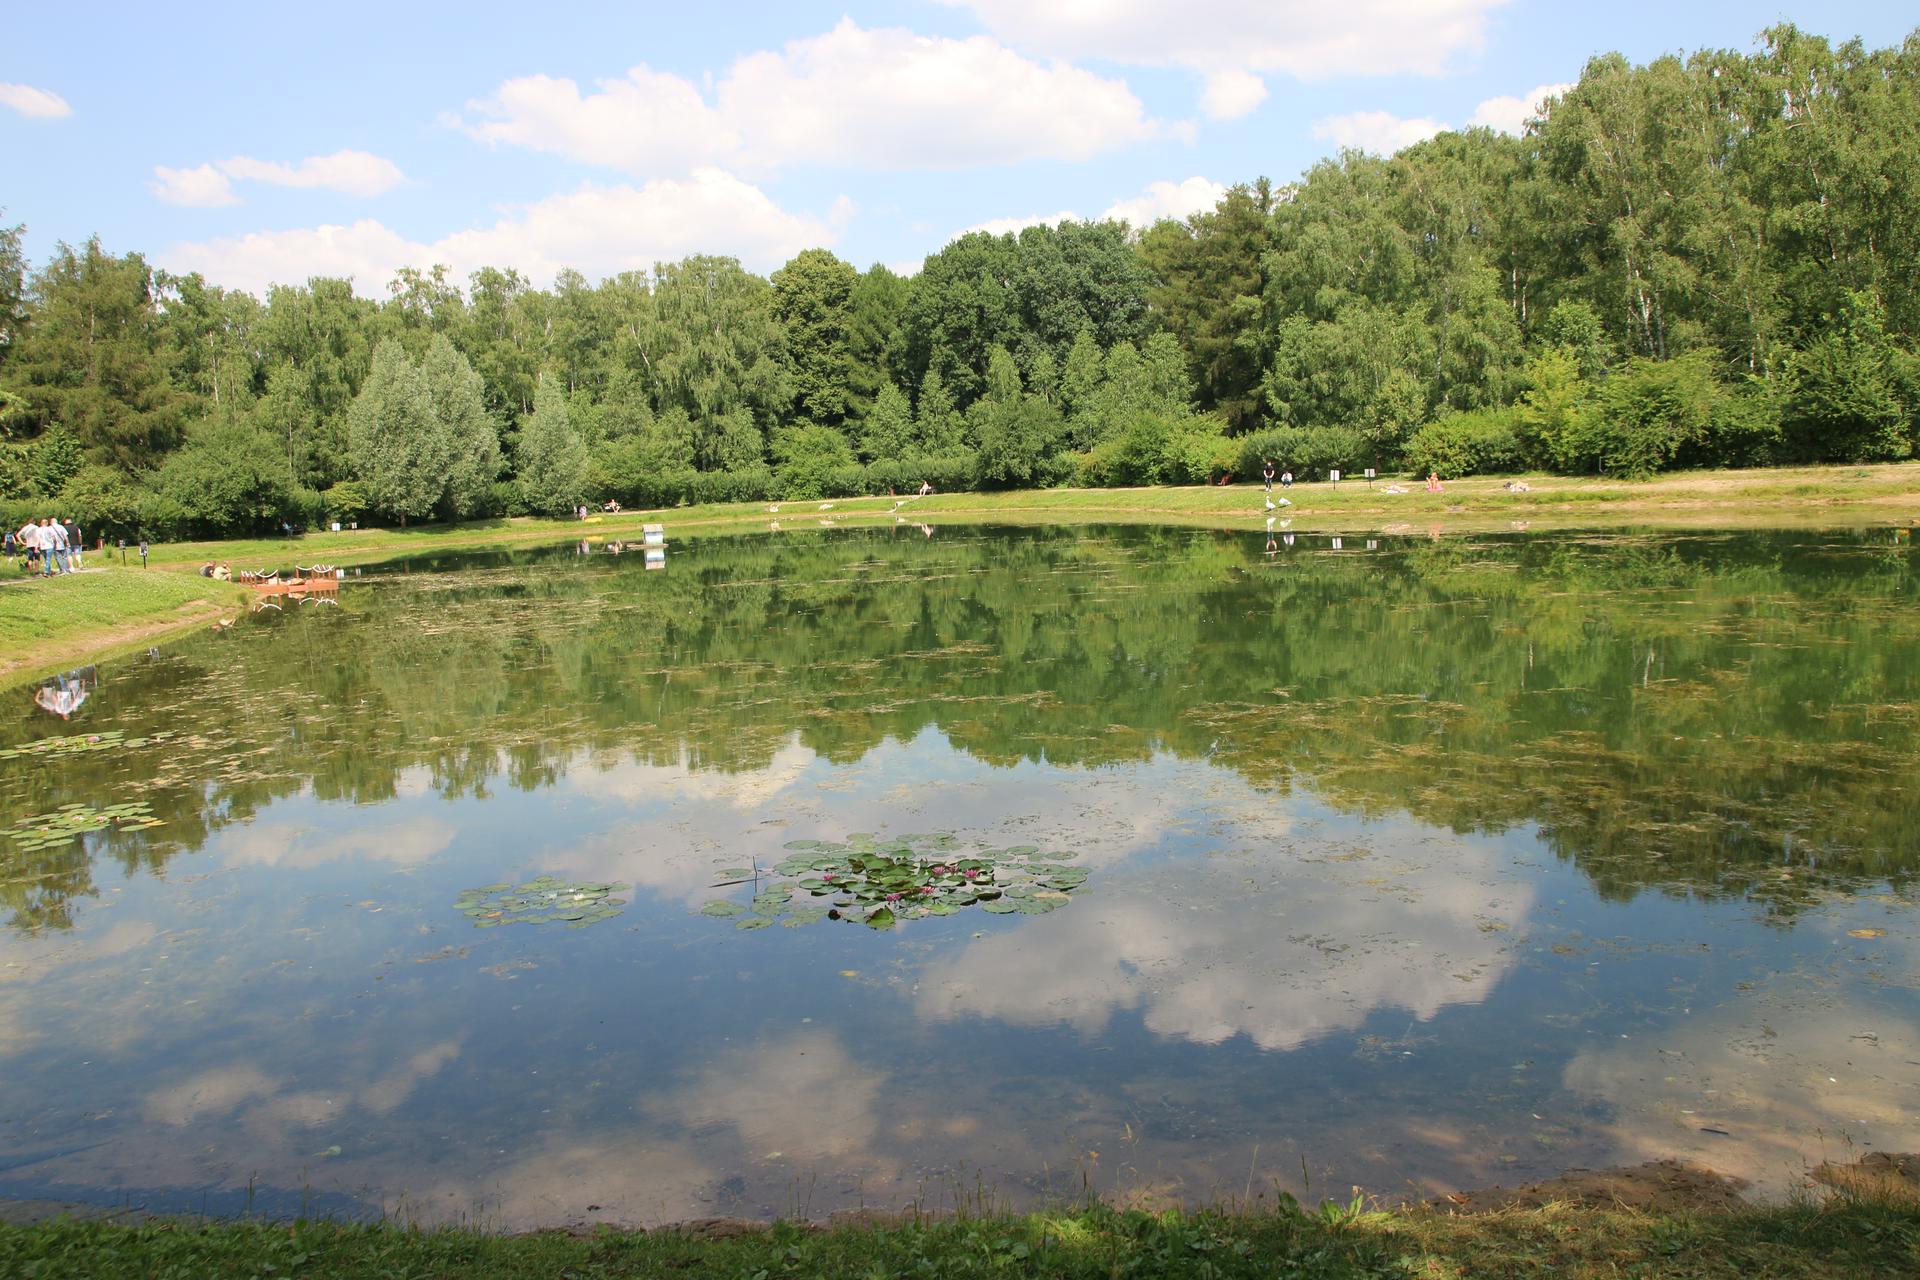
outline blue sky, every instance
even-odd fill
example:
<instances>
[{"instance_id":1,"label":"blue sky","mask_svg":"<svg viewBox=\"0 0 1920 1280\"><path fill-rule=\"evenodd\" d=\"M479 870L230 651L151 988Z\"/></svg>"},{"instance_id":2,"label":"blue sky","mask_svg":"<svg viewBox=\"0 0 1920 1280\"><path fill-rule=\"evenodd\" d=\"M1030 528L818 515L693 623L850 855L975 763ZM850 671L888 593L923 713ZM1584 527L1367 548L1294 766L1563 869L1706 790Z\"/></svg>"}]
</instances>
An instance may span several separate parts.
<instances>
[{"instance_id":1,"label":"blue sky","mask_svg":"<svg viewBox=\"0 0 1920 1280\"><path fill-rule=\"evenodd\" d=\"M1263 175L1285 182L1345 142L1387 152L1443 125L1515 127L1537 91L1573 81L1590 54L1617 49L1637 61L1708 46L1748 49L1761 29L1783 19L1834 38L1895 45L1920 22L1911 8L1889 3L1652 3L1570 6L1535 0L1055 0L912 0L898 3L657 5L348 3L325 7L113 4L79 11L36 5L10 15L0 55L0 146L6 154L5 223L25 222L31 260L97 232L111 251L142 250L155 264L255 291L315 274L352 275L360 293L380 297L395 266L446 261L460 278L479 265L514 266L543 286L565 265L595 278L696 252L729 254L767 272L802 248L822 244L862 267L877 260L907 270L963 228L1114 214L1140 222L1209 205L1223 186Z\"/></svg>"}]
</instances>

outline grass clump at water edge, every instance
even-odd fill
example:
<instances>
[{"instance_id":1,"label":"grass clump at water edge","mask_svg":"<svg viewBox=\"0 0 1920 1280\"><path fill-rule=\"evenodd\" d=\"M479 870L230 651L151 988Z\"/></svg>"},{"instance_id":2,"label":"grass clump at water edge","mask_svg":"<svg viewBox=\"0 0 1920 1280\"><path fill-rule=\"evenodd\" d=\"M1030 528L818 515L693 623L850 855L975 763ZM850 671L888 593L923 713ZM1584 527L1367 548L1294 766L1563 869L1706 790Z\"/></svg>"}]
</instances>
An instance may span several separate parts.
<instances>
[{"instance_id":1,"label":"grass clump at water edge","mask_svg":"<svg viewBox=\"0 0 1920 1280\"><path fill-rule=\"evenodd\" d=\"M1296 1277L1300 1280L1412 1280L1416 1277L1675 1277L1886 1278L1920 1275L1920 1217L1911 1208L1844 1197L1827 1202L1716 1213L1601 1210L1560 1205L1459 1216L1423 1209L1368 1211L1364 1203L1252 1213L1121 1210L1098 1205L1073 1211L859 1222L823 1230L807 1224L699 1223L647 1232L609 1228L499 1236L465 1229L417 1229L380 1224L234 1222L193 1224L156 1220L133 1226L69 1219L0 1229L0 1275L54 1279L185 1276L622 1277L626 1276L755 1277L801 1276Z\"/></svg>"}]
</instances>

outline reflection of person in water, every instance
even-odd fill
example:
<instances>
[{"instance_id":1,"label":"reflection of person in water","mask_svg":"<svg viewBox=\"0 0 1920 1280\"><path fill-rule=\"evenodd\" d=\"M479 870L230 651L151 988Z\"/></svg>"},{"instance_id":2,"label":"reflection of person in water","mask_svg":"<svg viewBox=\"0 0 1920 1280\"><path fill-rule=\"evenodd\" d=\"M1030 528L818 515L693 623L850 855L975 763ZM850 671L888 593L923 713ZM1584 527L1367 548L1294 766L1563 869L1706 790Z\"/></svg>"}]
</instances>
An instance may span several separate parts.
<instances>
[{"instance_id":1,"label":"reflection of person in water","mask_svg":"<svg viewBox=\"0 0 1920 1280\"><path fill-rule=\"evenodd\" d=\"M61 675L44 682L34 693L34 702L43 709L68 720L84 703L90 695L90 690L97 682L97 669L91 665Z\"/></svg>"}]
</instances>

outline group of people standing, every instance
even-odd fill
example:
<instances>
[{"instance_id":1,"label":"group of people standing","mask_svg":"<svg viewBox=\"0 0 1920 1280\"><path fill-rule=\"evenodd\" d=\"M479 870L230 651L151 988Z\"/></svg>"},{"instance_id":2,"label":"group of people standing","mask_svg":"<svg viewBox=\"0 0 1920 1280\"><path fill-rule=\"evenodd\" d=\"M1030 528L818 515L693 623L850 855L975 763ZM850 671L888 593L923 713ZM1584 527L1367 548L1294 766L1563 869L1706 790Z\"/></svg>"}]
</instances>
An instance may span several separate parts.
<instances>
[{"instance_id":1,"label":"group of people standing","mask_svg":"<svg viewBox=\"0 0 1920 1280\"><path fill-rule=\"evenodd\" d=\"M1262 474L1266 492L1271 495L1275 478L1275 463L1270 459L1263 459L1263 465ZM1290 489L1294 480L1291 470L1287 469L1281 474L1280 479L1283 488Z\"/></svg>"},{"instance_id":2,"label":"group of people standing","mask_svg":"<svg viewBox=\"0 0 1920 1280\"><path fill-rule=\"evenodd\" d=\"M62 521L44 517L37 521L29 519L19 530L5 532L5 557L10 558L17 554L23 557L23 566L29 573L37 572L45 576L83 569L83 541L80 527L71 520Z\"/></svg>"}]
</instances>

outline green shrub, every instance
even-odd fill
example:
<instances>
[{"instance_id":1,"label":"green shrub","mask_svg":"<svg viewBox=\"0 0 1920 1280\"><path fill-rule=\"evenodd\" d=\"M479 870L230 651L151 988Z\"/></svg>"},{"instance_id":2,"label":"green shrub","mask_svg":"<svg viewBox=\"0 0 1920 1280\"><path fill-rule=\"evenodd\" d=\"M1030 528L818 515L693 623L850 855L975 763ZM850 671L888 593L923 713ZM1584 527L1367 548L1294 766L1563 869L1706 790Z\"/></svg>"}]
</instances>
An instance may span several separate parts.
<instances>
[{"instance_id":1,"label":"green shrub","mask_svg":"<svg viewBox=\"0 0 1920 1280\"><path fill-rule=\"evenodd\" d=\"M59 509L55 513L77 520L88 537L137 535L140 516L141 492L124 476L112 467L93 465L83 467L68 480L57 499L41 500Z\"/></svg>"},{"instance_id":2,"label":"green shrub","mask_svg":"<svg viewBox=\"0 0 1920 1280\"><path fill-rule=\"evenodd\" d=\"M1597 413L1585 415L1584 434L1604 473L1629 478L1643 478L1678 464L1706 442L1723 394L1706 355L1697 351L1664 361L1637 359L1611 377L1601 389Z\"/></svg>"},{"instance_id":3,"label":"green shrub","mask_svg":"<svg viewBox=\"0 0 1920 1280\"><path fill-rule=\"evenodd\" d=\"M328 521L338 521L344 526L359 521L366 513L369 505L364 489L356 482L348 480L337 483L321 495L324 515Z\"/></svg>"},{"instance_id":4,"label":"green shrub","mask_svg":"<svg viewBox=\"0 0 1920 1280\"><path fill-rule=\"evenodd\" d=\"M1237 473L1247 476L1260 476L1263 459L1273 459L1277 473L1290 470L1301 480L1320 476L1330 469L1357 470L1365 467L1386 465L1391 459L1368 457L1369 449L1363 434L1350 428L1334 426L1299 427L1285 426L1258 431L1240 438Z\"/></svg>"},{"instance_id":5,"label":"green shrub","mask_svg":"<svg viewBox=\"0 0 1920 1280\"><path fill-rule=\"evenodd\" d=\"M775 475L775 490L784 497L794 499L817 499L835 493L837 484L845 483L848 473L857 474L857 463L851 445L843 434L829 427L810 425L780 430L775 434L771 447L777 464Z\"/></svg>"},{"instance_id":6,"label":"green shrub","mask_svg":"<svg viewBox=\"0 0 1920 1280\"><path fill-rule=\"evenodd\" d=\"M1435 420L1416 431L1406 449L1406 464L1417 474L1434 473L1447 478L1479 474L1514 472L1525 466L1513 410L1498 408L1454 413Z\"/></svg>"},{"instance_id":7,"label":"green shrub","mask_svg":"<svg viewBox=\"0 0 1920 1280\"><path fill-rule=\"evenodd\" d=\"M774 473L762 463L736 470L701 472L695 473L686 495L688 501L697 504L714 503L765 501L773 497L776 491Z\"/></svg>"}]
</instances>

